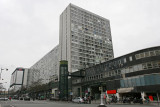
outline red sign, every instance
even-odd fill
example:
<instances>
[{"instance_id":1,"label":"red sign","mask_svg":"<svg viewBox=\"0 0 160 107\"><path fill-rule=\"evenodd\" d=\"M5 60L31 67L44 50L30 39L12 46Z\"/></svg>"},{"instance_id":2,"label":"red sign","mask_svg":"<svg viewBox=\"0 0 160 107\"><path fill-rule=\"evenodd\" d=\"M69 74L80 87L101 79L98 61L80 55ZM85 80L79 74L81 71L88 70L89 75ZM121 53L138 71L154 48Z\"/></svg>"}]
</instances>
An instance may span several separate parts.
<instances>
[{"instance_id":1,"label":"red sign","mask_svg":"<svg viewBox=\"0 0 160 107\"><path fill-rule=\"evenodd\" d=\"M116 94L116 90L107 90L107 94Z\"/></svg>"},{"instance_id":2,"label":"red sign","mask_svg":"<svg viewBox=\"0 0 160 107\"><path fill-rule=\"evenodd\" d=\"M153 96L150 95L149 98L152 102L153 100Z\"/></svg>"}]
</instances>

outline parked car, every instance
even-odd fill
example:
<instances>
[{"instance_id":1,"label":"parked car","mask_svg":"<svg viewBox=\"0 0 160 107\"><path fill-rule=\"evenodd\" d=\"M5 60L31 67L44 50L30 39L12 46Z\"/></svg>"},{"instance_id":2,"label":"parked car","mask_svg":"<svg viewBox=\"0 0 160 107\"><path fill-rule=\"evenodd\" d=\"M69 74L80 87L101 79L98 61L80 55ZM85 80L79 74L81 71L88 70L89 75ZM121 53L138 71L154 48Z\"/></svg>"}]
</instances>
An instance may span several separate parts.
<instances>
[{"instance_id":1,"label":"parked car","mask_svg":"<svg viewBox=\"0 0 160 107\"><path fill-rule=\"evenodd\" d=\"M133 101L133 103L138 103L143 104L143 102L142 98L134 98Z\"/></svg>"},{"instance_id":2,"label":"parked car","mask_svg":"<svg viewBox=\"0 0 160 107\"><path fill-rule=\"evenodd\" d=\"M77 97L71 100L74 102L77 103L84 103L84 101L81 97Z\"/></svg>"},{"instance_id":3,"label":"parked car","mask_svg":"<svg viewBox=\"0 0 160 107\"><path fill-rule=\"evenodd\" d=\"M2 97L1 99L0 97L0 101L7 101L9 99L7 98Z\"/></svg>"},{"instance_id":4,"label":"parked car","mask_svg":"<svg viewBox=\"0 0 160 107\"><path fill-rule=\"evenodd\" d=\"M131 103L131 99L128 97L127 97L123 99L123 103Z\"/></svg>"},{"instance_id":5,"label":"parked car","mask_svg":"<svg viewBox=\"0 0 160 107\"><path fill-rule=\"evenodd\" d=\"M55 101L59 101L59 98L51 97L50 96L50 100Z\"/></svg>"},{"instance_id":6,"label":"parked car","mask_svg":"<svg viewBox=\"0 0 160 107\"><path fill-rule=\"evenodd\" d=\"M25 96L27 97L24 97L25 102L26 101L30 101L30 97L29 96Z\"/></svg>"},{"instance_id":7,"label":"parked car","mask_svg":"<svg viewBox=\"0 0 160 107\"><path fill-rule=\"evenodd\" d=\"M19 97L19 100L23 100L24 98L23 97Z\"/></svg>"}]
</instances>

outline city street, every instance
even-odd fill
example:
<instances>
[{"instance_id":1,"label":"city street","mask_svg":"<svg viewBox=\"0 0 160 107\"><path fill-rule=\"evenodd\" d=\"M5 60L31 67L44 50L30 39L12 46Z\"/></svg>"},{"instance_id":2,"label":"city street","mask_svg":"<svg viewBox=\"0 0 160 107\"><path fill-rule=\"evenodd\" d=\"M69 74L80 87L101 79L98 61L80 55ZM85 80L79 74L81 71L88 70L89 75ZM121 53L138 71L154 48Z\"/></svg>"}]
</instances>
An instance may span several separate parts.
<instances>
[{"instance_id":1,"label":"city street","mask_svg":"<svg viewBox=\"0 0 160 107\"><path fill-rule=\"evenodd\" d=\"M51 101L53 102L49 101L25 101L14 100L10 101L0 101L0 107L96 107L99 105L97 104L78 104L74 103L62 102L57 102ZM157 106L152 105L148 105L142 104L144 105L138 104L122 104L124 105L120 104L109 104L111 105L107 105L107 107L159 107Z\"/></svg>"}]
</instances>

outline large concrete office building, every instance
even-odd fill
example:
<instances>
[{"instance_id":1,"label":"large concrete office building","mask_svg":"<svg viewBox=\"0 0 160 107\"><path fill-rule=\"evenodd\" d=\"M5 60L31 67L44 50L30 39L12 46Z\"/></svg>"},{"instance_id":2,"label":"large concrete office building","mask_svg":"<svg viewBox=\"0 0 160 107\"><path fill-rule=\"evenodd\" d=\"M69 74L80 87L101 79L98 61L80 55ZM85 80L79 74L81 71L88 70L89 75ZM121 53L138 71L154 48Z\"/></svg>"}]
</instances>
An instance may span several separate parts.
<instances>
[{"instance_id":1,"label":"large concrete office building","mask_svg":"<svg viewBox=\"0 0 160 107\"><path fill-rule=\"evenodd\" d=\"M33 83L38 82L40 83L38 84L44 84L48 83L54 79L57 79L59 74L58 70L59 68L58 54L59 50L57 49L59 49L59 45L58 45L53 49L37 62L32 66L30 67L28 77L28 86L31 86Z\"/></svg>"},{"instance_id":2,"label":"large concrete office building","mask_svg":"<svg viewBox=\"0 0 160 107\"><path fill-rule=\"evenodd\" d=\"M112 40L111 35L110 24L109 20L95 14L76 6L72 4L68 4L70 5L64 10L60 16L60 32L59 36L60 56L60 60L67 60L68 62L68 66L69 72L73 72L78 70L79 69L86 68L107 60L112 59L114 58L113 51Z\"/></svg>"}]
</instances>

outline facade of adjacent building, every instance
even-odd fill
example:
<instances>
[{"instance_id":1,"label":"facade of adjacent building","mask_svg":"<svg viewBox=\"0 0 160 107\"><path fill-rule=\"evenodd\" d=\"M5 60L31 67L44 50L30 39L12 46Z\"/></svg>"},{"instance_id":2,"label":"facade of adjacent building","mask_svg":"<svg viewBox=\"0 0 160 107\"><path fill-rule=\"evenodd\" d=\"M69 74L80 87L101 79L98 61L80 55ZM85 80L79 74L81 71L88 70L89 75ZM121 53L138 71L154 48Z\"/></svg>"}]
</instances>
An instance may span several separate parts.
<instances>
[{"instance_id":1,"label":"facade of adjacent building","mask_svg":"<svg viewBox=\"0 0 160 107\"><path fill-rule=\"evenodd\" d=\"M101 91L100 92L99 87L103 87L103 92L107 94L108 96L111 95L116 95L119 99L122 98L131 96L132 97L137 97L141 98L148 97L152 100L156 100L157 98L157 94L159 94L160 92L160 46L156 46L158 47L153 47L145 49L140 50L111 60L105 62L86 69L85 70L85 77L83 78L72 78L72 89L75 97L76 96L80 96L91 95L99 99ZM72 74L75 75L79 73L79 71L74 73Z\"/></svg>"},{"instance_id":2,"label":"facade of adjacent building","mask_svg":"<svg viewBox=\"0 0 160 107\"><path fill-rule=\"evenodd\" d=\"M39 84L44 84L48 83L53 80L58 78L59 72L58 73L59 67L59 63L58 58L59 52L58 48L59 50L59 46L57 46L53 49L37 62L31 67L30 67L29 71L28 82L28 86L30 86L35 82L39 82Z\"/></svg>"},{"instance_id":3,"label":"facade of adjacent building","mask_svg":"<svg viewBox=\"0 0 160 107\"><path fill-rule=\"evenodd\" d=\"M59 45L60 49L59 52L60 56L60 60L67 60L68 62L68 66L69 72L73 72L83 68L86 68L92 66L101 62L102 61L106 61L114 58L113 51L112 40L111 35L110 24L109 20L95 14L76 6L72 4L70 4L62 13L60 16L60 24Z\"/></svg>"},{"instance_id":4,"label":"facade of adjacent building","mask_svg":"<svg viewBox=\"0 0 160 107\"><path fill-rule=\"evenodd\" d=\"M16 68L14 72L13 72L11 76L10 87L12 88L9 88L15 92L21 89L22 87L25 88L27 87L27 83L28 79L27 81L28 77L28 69L27 68L23 68L20 67Z\"/></svg>"}]
</instances>

